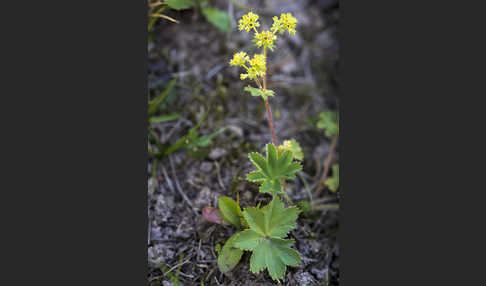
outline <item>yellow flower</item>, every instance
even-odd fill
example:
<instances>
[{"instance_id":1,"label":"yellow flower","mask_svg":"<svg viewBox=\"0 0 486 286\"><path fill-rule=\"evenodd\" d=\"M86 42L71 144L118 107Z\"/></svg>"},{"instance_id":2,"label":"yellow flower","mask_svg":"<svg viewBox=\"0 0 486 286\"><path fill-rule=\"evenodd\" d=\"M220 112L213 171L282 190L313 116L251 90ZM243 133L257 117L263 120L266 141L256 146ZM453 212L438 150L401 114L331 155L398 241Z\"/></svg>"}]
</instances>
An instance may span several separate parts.
<instances>
[{"instance_id":1,"label":"yellow flower","mask_svg":"<svg viewBox=\"0 0 486 286\"><path fill-rule=\"evenodd\" d=\"M273 19L273 24L271 28L271 31L274 33L278 32L282 35L285 30L285 27L284 29L283 24L278 17L274 16Z\"/></svg>"},{"instance_id":2,"label":"yellow flower","mask_svg":"<svg viewBox=\"0 0 486 286\"><path fill-rule=\"evenodd\" d=\"M265 75L266 69L266 60L264 55L262 54L255 54L253 58L253 59L250 60L250 66L251 67L247 68L247 73L245 74L240 74L240 79L244 80L244 79L248 78L250 79L254 79L258 77L262 77Z\"/></svg>"},{"instance_id":3,"label":"yellow flower","mask_svg":"<svg viewBox=\"0 0 486 286\"><path fill-rule=\"evenodd\" d=\"M262 46L267 47L273 47L273 42L278 38L272 32L268 31L263 31L260 33L255 33L255 41L257 46L260 47Z\"/></svg>"},{"instance_id":4,"label":"yellow flower","mask_svg":"<svg viewBox=\"0 0 486 286\"><path fill-rule=\"evenodd\" d=\"M297 19L290 14L291 13L287 13L285 14L281 14L280 18L280 22L282 22L283 27L288 30L288 31L290 35L294 35L296 31L295 30Z\"/></svg>"},{"instance_id":5,"label":"yellow flower","mask_svg":"<svg viewBox=\"0 0 486 286\"><path fill-rule=\"evenodd\" d=\"M281 154L286 151L288 150L292 151L292 145L290 140L285 140L282 145L279 145L278 148L278 153Z\"/></svg>"},{"instance_id":6,"label":"yellow flower","mask_svg":"<svg viewBox=\"0 0 486 286\"><path fill-rule=\"evenodd\" d=\"M251 12L250 11L247 15L243 15L242 17L243 18L239 20L239 29L240 31L244 30L247 32L248 32L256 27L259 27L260 25L258 21L259 16Z\"/></svg>"},{"instance_id":7,"label":"yellow flower","mask_svg":"<svg viewBox=\"0 0 486 286\"><path fill-rule=\"evenodd\" d=\"M249 56L244 52L238 52L240 53L236 53L233 58L230 62L230 65L239 66L243 66L246 62L250 60Z\"/></svg>"},{"instance_id":8,"label":"yellow flower","mask_svg":"<svg viewBox=\"0 0 486 286\"><path fill-rule=\"evenodd\" d=\"M250 64L252 68L255 68L258 76L263 76L265 75L266 67L266 60L264 55L262 54L255 54L253 58L253 59L250 60Z\"/></svg>"}]
</instances>

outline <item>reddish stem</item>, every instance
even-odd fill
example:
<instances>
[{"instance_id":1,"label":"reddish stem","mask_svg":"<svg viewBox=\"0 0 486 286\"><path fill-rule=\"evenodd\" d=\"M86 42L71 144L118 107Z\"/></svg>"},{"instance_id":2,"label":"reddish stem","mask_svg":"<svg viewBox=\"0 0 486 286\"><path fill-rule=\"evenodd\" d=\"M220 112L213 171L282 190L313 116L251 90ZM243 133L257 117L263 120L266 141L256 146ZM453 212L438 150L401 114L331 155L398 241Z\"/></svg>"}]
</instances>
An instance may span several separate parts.
<instances>
[{"instance_id":1,"label":"reddish stem","mask_svg":"<svg viewBox=\"0 0 486 286\"><path fill-rule=\"evenodd\" d=\"M266 99L265 102L266 109L268 121L272 136L273 143L276 147L277 146L277 142L275 133L273 125L272 116L270 107L268 103L268 99Z\"/></svg>"},{"instance_id":2,"label":"reddish stem","mask_svg":"<svg viewBox=\"0 0 486 286\"><path fill-rule=\"evenodd\" d=\"M277 142L275 133L273 125L272 116L270 107L268 103L268 99L265 99L265 104L267 115L268 121L272 136L273 143L277 148ZM263 90L266 91L266 72L263 78ZM265 46L263 50L264 52L264 56L266 60L266 49Z\"/></svg>"}]
</instances>

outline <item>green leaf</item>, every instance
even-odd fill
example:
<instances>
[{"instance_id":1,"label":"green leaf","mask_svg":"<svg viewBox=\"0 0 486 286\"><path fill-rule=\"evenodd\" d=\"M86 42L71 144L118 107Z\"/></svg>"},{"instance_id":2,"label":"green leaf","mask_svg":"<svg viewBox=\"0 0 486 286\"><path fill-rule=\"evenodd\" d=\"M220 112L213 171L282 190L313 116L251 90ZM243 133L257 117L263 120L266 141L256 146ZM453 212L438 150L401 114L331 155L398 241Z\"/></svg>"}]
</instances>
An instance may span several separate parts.
<instances>
[{"instance_id":1,"label":"green leaf","mask_svg":"<svg viewBox=\"0 0 486 286\"><path fill-rule=\"evenodd\" d=\"M266 178L264 174L260 171L255 171L248 174L247 173L246 179L251 182L254 182L265 181Z\"/></svg>"},{"instance_id":2,"label":"green leaf","mask_svg":"<svg viewBox=\"0 0 486 286\"><path fill-rule=\"evenodd\" d=\"M264 213L264 212L256 208L252 207L248 207L244 210L243 214L250 228L261 235L265 235Z\"/></svg>"},{"instance_id":3,"label":"green leaf","mask_svg":"<svg viewBox=\"0 0 486 286\"><path fill-rule=\"evenodd\" d=\"M301 164L296 162L293 162L288 165L284 167L282 171L282 175L278 177L292 179L296 178L295 177L295 173L303 169Z\"/></svg>"},{"instance_id":4,"label":"green leaf","mask_svg":"<svg viewBox=\"0 0 486 286\"><path fill-rule=\"evenodd\" d=\"M234 241L234 246L244 250L249 250L253 252L250 261L250 269L253 273L257 273L266 268L273 280L281 279L284 275L286 270L286 265L297 266L300 262L300 257L297 251L291 248L295 241L288 239L283 239L291 229L296 227L295 222L300 211L295 207L285 208L284 204L278 197L274 197L272 201L266 206L261 209L251 207L245 208L243 213L247 220L250 228L240 233Z\"/></svg>"},{"instance_id":5,"label":"green leaf","mask_svg":"<svg viewBox=\"0 0 486 286\"><path fill-rule=\"evenodd\" d=\"M270 176L265 159L259 153L253 152L249 154L249 158L250 160L265 177L266 175L266 178L270 177Z\"/></svg>"},{"instance_id":6,"label":"green leaf","mask_svg":"<svg viewBox=\"0 0 486 286\"><path fill-rule=\"evenodd\" d=\"M270 243L267 240L266 244L268 249L266 254L266 261L267 267L269 274L273 280L277 280L283 277L286 271L286 267L284 262L280 259L279 254L276 247L272 247Z\"/></svg>"},{"instance_id":7,"label":"green leaf","mask_svg":"<svg viewBox=\"0 0 486 286\"><path fill-rule=\"evenodd\" d=\"M285 166L290 164L292 160L293 156L293 153L290 151L288 150L279 156L279 158L277 164L279 166Z\"/></svg>"},{"instance_id":8,"label":"green leaf","mask_svg":"<svg viewBox=\"0 0 486 286\"><path fill-rule=\"evenodd\" d=\"M173 113L171 114L159 116L150 117L149 120L149 124L153 124L162 123L173 120L177 119L182 115L177 113Z\"/></svg>"},{"instance_id":9,"label":"green leaf","mask_svg":"<svg viewBox=\"0 0 486 286\"><path fill-rule=\"evenodd\" d=\"M243 253L243 250L235 247L234 244L235 239L239 236L241 232L238 232L231 236L228 240L223 247L219 256L218 257L218 266L221 272L226 272L232 270L236 266L240 260Z\"/></svg>"},{"instance_id":10,"label":"green leaf","mask_svg":"<svg viewBox=\"0 0 486 286\"><path fill-rule=\"evenodd\" d=\"M267 255L268 249L269 249L266 243L261 243L254 249L250 259L250 269L252 273L258 273L264 269L265 269L266 265L266 261L265 259Z\"/></svg>"},{"instance_id":11,"label":"green leaf","mask_svg":"<svg viewBox=\"0 0 486 286\"><path fill-rule=\"evenodd\" d=\"M235 227L240 228L241 226L241 220L240 216L241 214L241 210L239 206L234 200L230 198L225 196L221 196L218 200L218 207L221 212L222 215L225 220L233 224Z\"/></svg>"},{"instance_id":12,"label":"green leaf","mask_svg":"<svg viewBox=\"0 0 486 286\"><path fill-rule=\"evenodd\" d=\"M167 88L158 96L151 101L149 102L148 111L148 116L150 117L159 107L162 104L173 88L176 82L176 79L172 79L174 80L171 80Z\"/></svg>"},{"instance_id":13,"label":"green leaf","mask_svg":"<svg viewBox=\"0 0 486 286\"><path fill-rule=\"evenodd\" d=\"M321 129L325 129L325 135L329 137L331 137L339 133L338 116L337 112L331 111L325 111L327 112L322 112L319 114L320 118L318 122L317 123L317 127Z\"/></svg>"},{"instance_id":14,"label":"green leaf","mask_svg":"<svg viewBox=\"0 0 486 286\"><path fill-rule=\"evenodd\" d=\"M267 167L271 176L274 177L278 174L278 166L277 164L278 156L276 147L272 144L267 144L266 147L266 155Z\"/></svg>"},{"instance_id":15,"label":"green leaf","mask_svg":"<svg viewBox=\"0 0 486 286\"><path fill-rule=\"evenodd\" d=\"M293 250L295 249L289 248L296 242L293 240L289 240L273 238L269 241L276 247L274 247L277 251L279 257L282 261L284 263L287 265L296 266L300 263L300 256L297 251Z\"/></svg>"},{"instance_id":16,"label":"green leaf","mask_svg":"<svg viewBox=\"0 0 486 286\"><path fill-rule=\"evenodd\" d=\"M282 193L281 188L281 184L279 180L265 180L261 186L260 187L259 191L263 193L267 193L266 192L274 194Z\"/></svg>"},{"instance_id":17,"label":"green leaf","mask_svg":"<svg viewBox=\"0 0 486 286\"><path fill-rule=\"evenodd\" d=\"M244 90L250 92L251 95L254 96L258 97L259 96L263 98L265 101L268 97L269 96L274 96L274 92L272 90L268 90L268 89L264 91L263 89L260 89L249 86L248 86L244 88Z\"/></svg>"},{"instance_id":18,"label":"green leaf","mask_svg":"<svg viewBox=\"0 0 486 286\"><path fill-rule=\"evenodd\" d=\"M261 234L250 229L248 230L242 231L234 241L234 245L239 248L241 249L248 250L252 250L256 248L260 243L263 237Z\"/></svg>"},{"instance_id":19,"label":"green leaf","mask_svg":"<svg viewBox=\"0 0 486 286\"><path fill-rule=\"evenodd\" d=\"M246 176L248 181L261 183L260 188L260 192L271 192L273 196L282 192L280 179L295 179L295 173L302 169L302 165L297 162L292 162L292 152L288 150L279 155L276 147L272 144L266 144L266 159L261 155L254 152L249 154L250 161L255 165L258 170L250 173Z\"/></svg>"},{"instance_id":20,"label":"green leaf","mask_svg":"<svg viewBox=\"0 0 486 286\"><path fill-rule=\"evenodd\" d=\"M224 127L209 135L202 136L198 138L193 140L189 145L188 148L201 147L206 147L212 144L212 139L217 136L223 133L226 129L226 127Z\"/></svg>"},{"instance_id":21,"label":"green leaf","mask_svg":"<svg viewBox=\"0 0 486 286\"><path fill-rule=\"evenodd\" d=\"M336 192L339 186L339 166L338 164L334 164L332 167L332 177L327 179L325 182L325 184L330 188L328 189L332 192Z\"/></svg>"},{"instance_id":22,"label":"green leaf","mask_svg":"<svg viewBox=\"0 0 486 286\"><path fill-rule=\"evenodd\" d=\"M296 220L300 212L300 211L297 207L293 207L285 208L283 202L276 196L271 202L265 214L266 234L271 237L280 238L284 238L288 232L296 227Z\"/></svg>"},{"instance_id":23,"label":"green leaf","mask_svg":"<svg viewBox=\"0 0 486 286\"><path fill-rule=\"evenodd\" d=\"M165 0L165 1L170 8L178 10L185 9L187 9L193 6L194 4L192 0Z\"/></svg>"},{"instance_id":24,"label":"green leaf","mask_svg":"<svg viewBox=\"0 0 486 286\"><path fill-rule=\"evenodd\" d=\"M222 31L223 32L228 32L230 28L231 24L230 23L230 19L227 13L221 10L215 8L209 7L205 7L201 10L206 19L216 27Z\"/></svg>"}]
</instances>

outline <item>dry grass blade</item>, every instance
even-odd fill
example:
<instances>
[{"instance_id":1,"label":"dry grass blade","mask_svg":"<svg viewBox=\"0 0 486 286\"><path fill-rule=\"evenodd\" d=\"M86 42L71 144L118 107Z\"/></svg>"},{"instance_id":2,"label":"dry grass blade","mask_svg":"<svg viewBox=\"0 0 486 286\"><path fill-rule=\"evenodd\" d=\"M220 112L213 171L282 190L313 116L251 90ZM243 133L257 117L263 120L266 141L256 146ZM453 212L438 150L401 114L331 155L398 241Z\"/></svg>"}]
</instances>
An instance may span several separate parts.
<instances>
[{"instance_id":1,"label":"dry grass blade","mask_svg":"<svg viewBox=\"0 0 486 286\"><path fill-rule=\"evenodd\" d=\"M332 163L333 155L335 149L337 145L338 137L336 134L333 138L330 149L329 150L328 155L326 159L324 170L319 181L317 185L317 188L315 192L315 197L318 197L321 192L324 188L326 179L327 179L327 175L329 171L331 163Z\"/></svg>"},{"instance_id":2,"label":"dry grass blade","mask_svg":"<svg viewBox=\"0 0 486 286\"><path fill-rule=\"evenodd\" d=\"M166 15L162 14L151 14L151 17L154 17L163 18L167 20L171 21L178 24L180 22Z\"/></svg>"},{"instance_id":3,"label":"dry grass blade","mask_svg":"<svg viewBox=\"0 0 486 286\"><path fill-rule=\"evenodd\" d=\"M149 8L157 7L158 6L162 5L166 5L168 4L164 2L160 2L156 1L158 2L149 3Z\"/></svg>"},{"instance_id":4,"label":"dry grass blade","mask_svg":"<svg viewBox=\"0 0 486 286\"><path fill-rule=\"evenodd\" d=\"M193 211L196 216L198 215L197 211L195 211L193 207L191 202L183 191L180 185L180 183L177 177L173 161L171 156L169 156L169 160L170 162L171 168L175 181L176 188L183 198L186 203L188 204L189 208Z\"/></svg>"}]
</instances>

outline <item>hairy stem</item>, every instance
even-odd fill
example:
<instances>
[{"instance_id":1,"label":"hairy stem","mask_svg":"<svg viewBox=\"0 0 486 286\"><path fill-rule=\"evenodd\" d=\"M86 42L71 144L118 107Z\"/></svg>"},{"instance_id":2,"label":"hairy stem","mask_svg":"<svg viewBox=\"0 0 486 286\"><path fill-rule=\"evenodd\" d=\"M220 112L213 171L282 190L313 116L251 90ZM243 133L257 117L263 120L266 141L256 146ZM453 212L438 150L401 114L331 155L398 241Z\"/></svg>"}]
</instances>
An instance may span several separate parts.
<instances>
[{"instance_id":1,"label":"hairy stem","mask_svg":"<svg viewBox=\"0 0 486 286\"><path fill-rule=\"evenodd\" d=\"M273 126L272 115L270 107L268 101L268 99L265 99L265 104L267 116L269 127L271 131L273 143L276 147L278 146L274 128ZM266 72L263 78L263 90L266 91ZM265 59L266 59L266 49L264 46L263 50Z\"/></svg>"},{"instance_id":2,"label":"hairy stem","mask_svg":"<svg viewBox=\"0 0 486 286\"><path fill-rule=\"evenodd\" d=\"M268 121L269 127L271 131L272 139L273 143L276 147L278 146L274 128L273 125L271 110L268 102L268 98L266 99L265 100L265 104ZM280 182L282 183L284 197L291 205L292 201L286 192L286 183L284 179ZM265 74L263 78L263 90L266 91L266 78L267 72L265 72ZM265 59L266 61L266 48L264 46L263 50Z\"/></svg>"},{"instance_id":3,"label":"hairy stem","mask_svg":"<svg viewBox=\"0 0 486 286\"><path fill-rule=\"evenodd\" d=\"M276 137L273 125L272 116L270 107L268 103L268 99L266 99L265 102L266 110L268 121L272 136L273 143L276 147L278 146L277 143Z\"/></svg>"}]
</instances>

